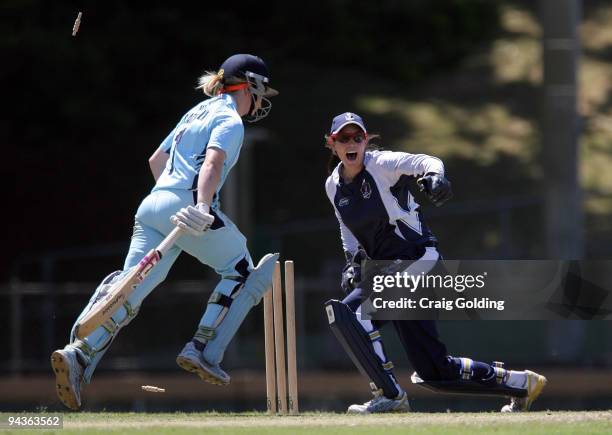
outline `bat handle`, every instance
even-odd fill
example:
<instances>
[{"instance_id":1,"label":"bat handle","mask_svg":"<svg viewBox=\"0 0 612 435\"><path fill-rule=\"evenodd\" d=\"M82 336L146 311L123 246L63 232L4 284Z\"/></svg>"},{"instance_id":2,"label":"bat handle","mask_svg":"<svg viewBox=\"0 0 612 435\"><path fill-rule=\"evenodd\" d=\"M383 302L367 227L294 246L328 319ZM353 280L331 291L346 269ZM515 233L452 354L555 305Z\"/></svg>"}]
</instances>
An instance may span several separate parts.
<instances>
[{"instance_id":1,"label":"bat handle","mask_svg":"<svg viewBox=\"0 0 612 435\"><path fill-rule=\"evenodd\" d=\"M175 227L169 234L159 245L156 249L162 256L171 248L179 237L183 234L183 230L179 227Z\"/></svg>"}]
</instances>

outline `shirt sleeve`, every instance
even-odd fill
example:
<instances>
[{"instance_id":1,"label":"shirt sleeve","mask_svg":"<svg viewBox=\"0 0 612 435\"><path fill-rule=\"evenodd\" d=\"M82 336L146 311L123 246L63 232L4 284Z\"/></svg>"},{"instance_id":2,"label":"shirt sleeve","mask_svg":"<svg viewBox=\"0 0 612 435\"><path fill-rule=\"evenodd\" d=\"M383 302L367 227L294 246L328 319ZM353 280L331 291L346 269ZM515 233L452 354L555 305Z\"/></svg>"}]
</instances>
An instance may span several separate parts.
<instances>
[{"instance_id":1,"label":"shirt sleeve","mask_svg":"<svg viewBox=\"0 0 612 435\"><path fill-rule=\"evenodd\" d=\"M387 171L393 174L396 179L402 175L415 176L423 175L431 172L444 175L444 165L440 159L424 154L413 154L402 152L396 152L386 151L384 152L379 152L376 157L377 163L384 167Z\"/></svg>"},{"instance_id":2,"label":"shirt sleeve","mask_svg":"<svg viewBox=\"0 0 612 435\"><path fill-rule=\"evenodd\" d=\"M232 160L234 156L238 153L242 144L244 133L244 128L241 121L230 115L223 115L214 120L211 130L210 137L207 147L210 148L217 148L222 150L225 152L227 160Z\"/></svg>"},{"instance_id":3,"label":"shirt sleeve","mask_svg":"<svg viewBox=\"0 0 612 435\"><path fill-rule=\"evenodd\" d=\"M347 252L351 254L351 256L355 255L359 248L359 244L356 238L348 228L343 222L341 217L338 211L335 206L334 202L335 190L335 186L331 176L330 176L326 183L326 192L329 199L334 209L335 215L339 223L341 240L343 249L345 253Z\"/></svg>"},{"instance_id":4,"label":"shirt sleeve","mask_svg":"<svg viewBox=\"0 0 612 435\"><path fill-rule=\"evenodd\" d=\"M168 154L170 154L171 148L173 144L175 133L177 132L177 128L181 125L184 120L186 116L185 114L179 121L175 127L167 136L162 142L158 148L159 149Z\"/></svg>"},{"instance_id":5,"label":"shirt sleeve","mask_svg":"<svg viewBox=\"0 0 612 435\"><path fill-rule=\"evenodd\" d=\"M170 151L173 141L175 130L173 129L170 133L162 142L158 148L159 149L168 154L170 153Z\"/></svg>"}]
</instances>

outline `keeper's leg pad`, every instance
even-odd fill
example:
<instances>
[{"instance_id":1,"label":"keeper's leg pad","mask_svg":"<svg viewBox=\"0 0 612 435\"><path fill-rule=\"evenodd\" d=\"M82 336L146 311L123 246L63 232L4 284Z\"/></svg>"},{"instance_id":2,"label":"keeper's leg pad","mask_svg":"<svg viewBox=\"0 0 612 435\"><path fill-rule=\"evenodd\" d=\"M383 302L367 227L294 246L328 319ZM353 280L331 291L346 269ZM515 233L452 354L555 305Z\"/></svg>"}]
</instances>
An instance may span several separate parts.
<instances>
[{"instance_id":1,"label":"keeper's leg pad","mask_svg":"<svg viewBox=\"0 0 612 435\"><path fill-rule=\"evenodd\" d=\"M396 398L400 393L397 382L392 372L393 364L389 361L382 361L376 353L373 345L374 341L380 340L380 334L376 329L370 334L366 331L357 318L355 313L343 302L336 300L331 300L325 303L325 308L330 326L334 334L359 371L379 388L383 390L384 395L389 398Z\"/></svg>"},{"instance_id":2,"label":"keeper's leg pad","mask_svg":"<svg viewBox=\"0 0 612 435\"><path fill-rule=\"evenodd\" d=\"M207 336L207 341L203 353L205 360L212 365L217 365L222 361L225 350L249 311L253 306L257 305L265 293L271 287L275 262L276 262L280 254L266 254L248 276L242 287L232 294L232 300L226 300L226 309L213 321L207 318L207 322L213 322L199 326L199 332L204 326L204 332Z\"/></svg>"},{"instance_id":3,"label":"keeper's leg pad","mask_svg":"<svg viewBox=\"0 0 612 435\"><path fill-rule=\"evenodd\" d=\"M527 393L527 389L523 387L523 384L515 382L512 378L512 372L506 370L502 368L503 363L499 363L495 362L493 366L494 371L491 380L495 377L495 382L489 382L489 380L479 380L469 379L465 376L455 380L423 380L415 371L411 377L412 383L437 393L454 394L468 394L486 396L497 396L521 398L526 397Z\"/></svg>"},{"instance_id":4,"label":"keeper's leg pad","mask_svg":"<svg viewBox=\"0 0 612 435\"><path fill-rule=\"evenodd\" d=\"M115 271L107 276L96 289L88 304L77 319L71 331L70 342L66 347L76 350L80 362L86 367L84 373L84 381L88 384L97 365L121 328L127 325L138 313L139 307L133 307L128 300L120 307L116 311L109 320L95 330L83 340L79 340L76 336L76 326L82 317L88 313L98 300L104 297L113 284L120 280L127 271Z\"/></svg>"}]
</instances>

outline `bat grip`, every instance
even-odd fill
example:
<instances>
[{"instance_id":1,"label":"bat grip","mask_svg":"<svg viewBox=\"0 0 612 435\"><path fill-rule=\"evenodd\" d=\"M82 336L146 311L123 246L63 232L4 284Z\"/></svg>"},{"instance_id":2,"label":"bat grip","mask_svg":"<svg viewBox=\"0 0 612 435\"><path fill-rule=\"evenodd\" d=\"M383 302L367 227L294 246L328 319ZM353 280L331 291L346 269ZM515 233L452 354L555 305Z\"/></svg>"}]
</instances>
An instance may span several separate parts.
<instances>
[{"instance_id":1,"label":"bat grip","mask_svg":"<svg viewBox=\"0 0 612 435\"><path fill-rule=\"evenodd\" d=\"M169 234L159 245L156 249L162 256L172 247L178 238L182 235L183 231L180 227L175 227Z\"/></svg>"}]
</instances>

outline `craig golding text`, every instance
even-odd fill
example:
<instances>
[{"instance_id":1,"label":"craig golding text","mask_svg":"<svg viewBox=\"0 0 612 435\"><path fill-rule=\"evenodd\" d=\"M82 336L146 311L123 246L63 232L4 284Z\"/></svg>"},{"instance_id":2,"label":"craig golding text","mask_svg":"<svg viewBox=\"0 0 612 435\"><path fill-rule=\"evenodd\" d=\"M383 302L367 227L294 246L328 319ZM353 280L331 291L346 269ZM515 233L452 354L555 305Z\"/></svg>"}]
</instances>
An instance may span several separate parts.
<instances>
[{"instance_id":1,"label":"craig golding text","mask_svg":"<svg viewBox=\"0 0 612 435\"><path fill-rule=\"evenodd\" d=\"M405 297L395 300L385 300L381 297L372 299L373 307L377 309L442 309L448 311L455 309L494 309L499 311L503 311L505 301L501 300L494 300L487 298L478 298L468 299L461 297L454 300L443 298L439 300L434 300L424 297L417 299L413 299Z\"/></svg>"}]
</instances>

